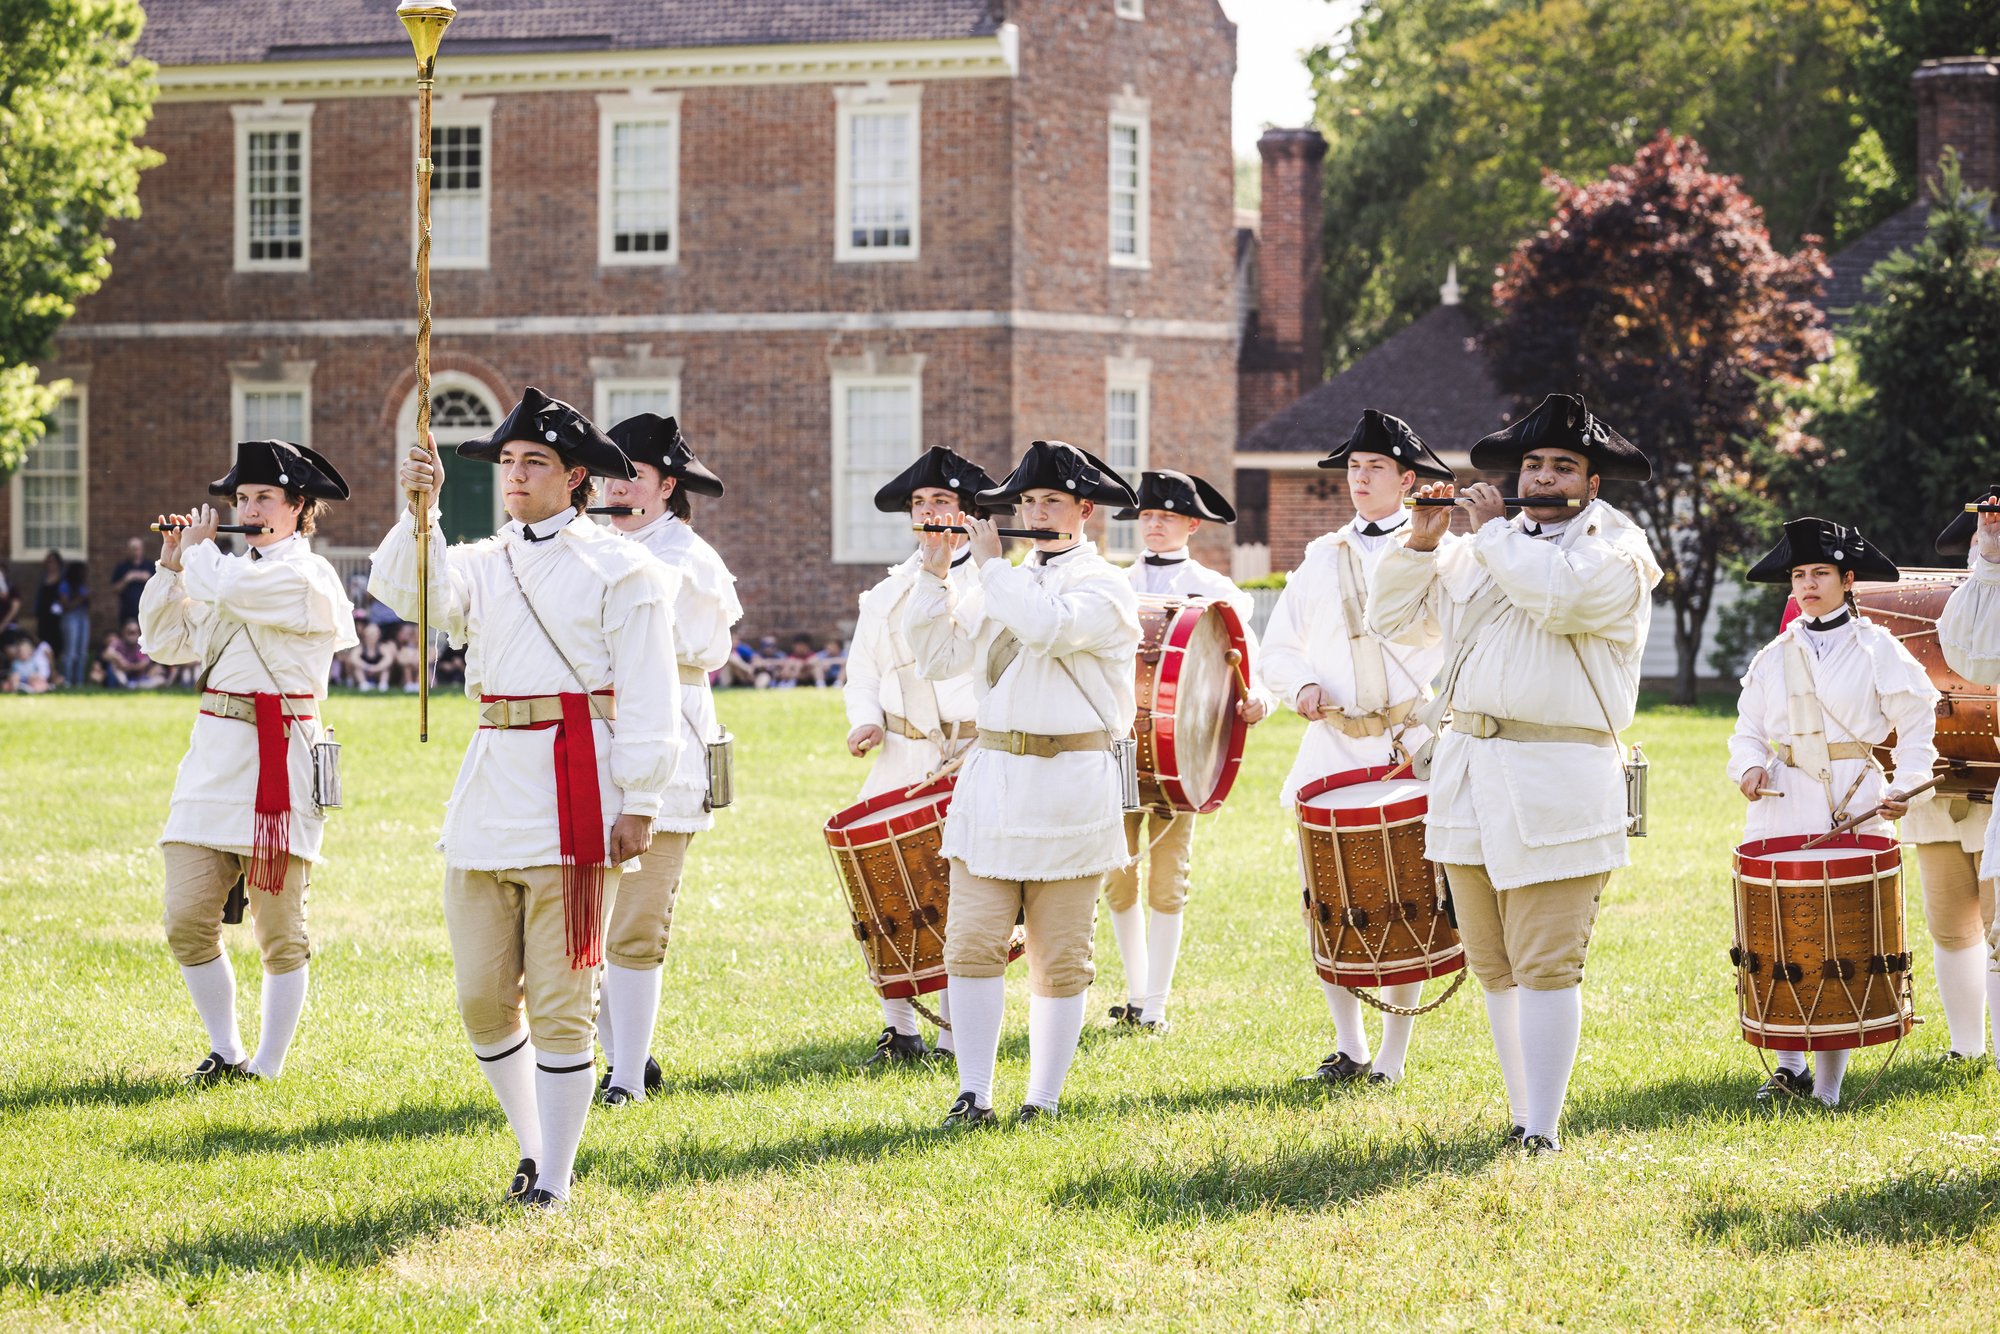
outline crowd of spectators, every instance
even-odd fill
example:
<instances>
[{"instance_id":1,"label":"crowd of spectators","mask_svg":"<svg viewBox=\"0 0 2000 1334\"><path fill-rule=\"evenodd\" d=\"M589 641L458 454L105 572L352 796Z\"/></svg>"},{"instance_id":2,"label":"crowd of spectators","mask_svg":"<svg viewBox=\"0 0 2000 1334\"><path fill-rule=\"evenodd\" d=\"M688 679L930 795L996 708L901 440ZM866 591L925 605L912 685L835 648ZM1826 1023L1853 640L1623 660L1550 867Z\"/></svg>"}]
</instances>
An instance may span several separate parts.
<instances>
[{"instance_id":1,"label":"crowd of spectators","mask_svg":"<svg viewBox=\"0 0 2000 1334\"><path fill-rule=\"evenodd\" d=\"M735 638L729 661L712 678L716 686L739 686L759 688L828 687L840 684L845 666L845 646L836 638L819 645L810 634L793 635L789 649L782 649L776 636L763 635L754 646L742 637Z\"/></svg>"}]
</instances>

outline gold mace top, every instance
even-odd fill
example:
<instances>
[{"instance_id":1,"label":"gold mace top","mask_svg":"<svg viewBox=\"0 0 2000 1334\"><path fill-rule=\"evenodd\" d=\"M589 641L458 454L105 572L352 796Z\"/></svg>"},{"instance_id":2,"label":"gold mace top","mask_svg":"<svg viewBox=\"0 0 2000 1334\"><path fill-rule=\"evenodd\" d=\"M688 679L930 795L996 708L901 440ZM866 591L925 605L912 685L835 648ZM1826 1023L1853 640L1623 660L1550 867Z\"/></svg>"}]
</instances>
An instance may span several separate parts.
<instances>
[{"instance_id":1,"label":"gold mace top","mask_svg":"<svg viewBox=\"0 0 2000 1334\"><path fill-rule=\"evenodd\" d=\"M452 0L406 0L398 6L397 15L409 33L419 65L428 69L434 62L446 29L457 15L456 7Z\"/></svg>"}]
</instances>

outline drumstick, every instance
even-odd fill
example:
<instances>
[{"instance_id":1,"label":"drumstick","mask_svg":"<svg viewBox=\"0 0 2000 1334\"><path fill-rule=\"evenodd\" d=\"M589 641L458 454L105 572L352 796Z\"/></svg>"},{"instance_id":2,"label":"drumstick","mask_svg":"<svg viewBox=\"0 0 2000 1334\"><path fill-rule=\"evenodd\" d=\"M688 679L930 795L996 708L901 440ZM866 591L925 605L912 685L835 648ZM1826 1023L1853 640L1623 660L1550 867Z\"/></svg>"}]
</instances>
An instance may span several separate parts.
<instances>
[{"instance_id":1,"label":"drumstick","mask_svg":"<svg viewBox=\"0 0 2000 1334\"><path fill-rule=\"evenodd\" d=\"M1849 831L1881 814L1883 807L1879 805L1872 810L1845 820L1824 834L1816 837L1801 846L1799 851L1809 850L1832 838ZM1895 795L1894 800L1904 801L1935 788L1942 781L1941 777L1935 777L1903 793Z\"/></svg>"},{"instance_id":2,"label":"drumstick","mask_svg":"<svg viewBox=\"0 0 2000 1334\"><path fill-rule=\"evenodd\" d=\"M590 515L616 517L644 516L647 512L644 508L624 505L607 505L587 508L586 513Z\"/></svg>"},{"instance_id":3,"label":"drumstick","mask_svg":"<svg viewBox=\"0 0 2000 1334\"><path fill-rule=\"evenodd\" d=\"M1765 788L1759 788L1755 790L1755 795L1759 797L1778 797L1784 795L1780 790Z\"/></svg>"},{"instance_id":4,"label":"drumstick","mask_svg":"<svg viewBox=\"0 0 2000 1334\"><path fill-rule=\"evenodd\" d=\"M1503 497L1499 503L1509 508L1582 508L1586 502L1581 499L1553 497ZM1470 498L1466 496L1445 497L1411 497L1404 500L1405 507L1443 507L1469 503Z\"/></svg>"},{"instance_id":5,"label":"drumstick","mask_svg":"<svg viewBox=\"0 0 2000 1334\"><path fill-rule=\"evenodd\" d=\"M1001 537L1048 541L1063 541L1072 540L1072 534L1048 530L1030 529L998 528L996 533ZM912 532L927 533L967 533L964 526L936 524L916 524L912 526Z\"/></svg>"},{"instance_id":6,"label":"drumstick","mask_svg":"<svg viewBox=\"0 0 2000 1334\"><path fill-rule=\"evenodd\" d=\"M214 531L219 534L250 535L267 535L274 532L274 528L258 525L217 525ZM184 531L190 525L173 523L154 523L148 526L151 532L164 534Z\"/></svg>"}]
</instances>

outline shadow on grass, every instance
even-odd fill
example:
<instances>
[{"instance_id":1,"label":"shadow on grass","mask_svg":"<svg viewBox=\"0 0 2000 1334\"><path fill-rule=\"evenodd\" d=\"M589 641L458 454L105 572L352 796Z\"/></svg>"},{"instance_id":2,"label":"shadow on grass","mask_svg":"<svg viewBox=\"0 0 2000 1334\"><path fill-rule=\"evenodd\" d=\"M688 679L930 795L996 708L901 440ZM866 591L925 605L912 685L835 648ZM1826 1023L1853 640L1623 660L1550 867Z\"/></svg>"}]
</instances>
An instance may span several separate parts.
<instances>
[{"instance_id":1,"label":"shadow on grass","mask_svg":"<svg viewBox=\"0 0 2000 1334\"><path fill-rule=\"evenodd\" d=\"M408 1103L380 1113L324 1118L296 1126L255 1124L213 1125L183 1134L166 1135L134 1142L126 1151L134 1155L167 1162L204 1161L217 1156L265 1153L288 1153L367 1140L403 1141L482 1132L505 1123L498 1106L491 1099L469 1099L453 1104Z\"/></svg>"},{"instance_id":2,"label":"shadow on grass","mask_svg":"<svg viewBox=\"0 0 2000 1334\"><path fill-rule=\"evenodd\" d=\"M136 1076L120 1072L64 1083L53 1082L15 1085L0 1091L0 1115L62 1107L119 1106L138 1106L166 1098L189 1095L185 1085L180 1079Z\"/></svg>"},{"instance_id":3,"label":"shadow on grass","mask_svg":"<svg viewBox=\"0 0 2000 1334\"><path fill-rule=\"evenodd\" d=\"M1812 1204L1726 1201L1713 1204L1690 1217L1689 1231L1707 1241L1750 1251L1792 1250L1827 1244L1873 1243L1914 1246L1962 1242L2000 1223L2000 1164L1980 1168L1920 1169L1870 1185L1850 1188Z\"/></svg>"},{"instance_id":4,"label":"shadow on grass","mask_svg":"<svg viewBox=\"0 0 2000 1334\"><path fill-rule=\"evenodd\" d=\"M1468 1175L1486 1168L1501 1152L1499 1137L1484 1130L1440 1137L1425 1129L1391 1138L1375 1137L1285 1148L1265 1159L1248 1159L1218 1152L1206 1163L1191 1169L1127 1166L1074 1178L1054 1190L1049 1202L1059 1208L1122 1211L1144 1226L1192 1224L1216 1217L1263 1211L1308 1212L1334 1208L1437 1174Z\"/></svg>"},{"instance_id":5,"label":"shadow on grass","mask_svg":"<svg viewBox=\"0 0 2000 1334\"><path fill-rule=\"evenodd\" d=\"M103 1251L65 1263L18 1262L0 1265L0 1288L26 1288L43 1292L106 1291L141 1275L171 1285L191 1280L209 1280L226 1271L291 1273L307 1268L356 1269L376 1265L412 1242L442 1232L464 1221L495 1215L504 1207L496 1203L450 1198L419 1200L344 1217L307 1219L287 1224L220 1230L197 1237L119 1251Z\"/></svg>"},{"instance_id":6,"label":"shadow on grass","mask_svg":"<svg viewBox=\"0 0 2000 1334\"><path fill-rule=\"evenodd\" d=\"M1696 1123L1717 1123L1795 1113L1822 1115L1819 1108L1791 1101L1771 1107L1754 1102L1754 1093L1767 1077L1752 1048L1739 1060L1725 1062L1706 1075L1667 1078L1650 1083L1625 1085L1571 1100L1562 1121L1566 1132L1663 1130ZM1905 1097L1925 1097L1961 1086L1968 1076L1936 1062L1901 1054L1868 1092L1881 1064L1880 1047L1855 1058L1844 1080L1841 1114L1861 1114Z\"/></svg>"},{"instance_id":7,"label":"shadow on grass","mask_svg":"<svg viewBox=\"0 0 2000 1334\"><path fill-rule=\"evenodd\" d=\"M817 1079L936 1077L955 1084L955 1067L948 1061L919 1061L870 1067L863 1065L874 1049L875 1033L849 1042L815 1041L757 1055L740 1062L688 1072L667 1070L663 1087L655 1096L735 1094L754 1092ZM1025 1061L1028 1054L1028 1036L1024 1030L1004 1037L997 1057L1002 1061ZM1086 1050L1096 1041L1112 1039L1109 1032L1094 1040L1087 1031L1079 1047Z\"/></svg>"}]
</instances>

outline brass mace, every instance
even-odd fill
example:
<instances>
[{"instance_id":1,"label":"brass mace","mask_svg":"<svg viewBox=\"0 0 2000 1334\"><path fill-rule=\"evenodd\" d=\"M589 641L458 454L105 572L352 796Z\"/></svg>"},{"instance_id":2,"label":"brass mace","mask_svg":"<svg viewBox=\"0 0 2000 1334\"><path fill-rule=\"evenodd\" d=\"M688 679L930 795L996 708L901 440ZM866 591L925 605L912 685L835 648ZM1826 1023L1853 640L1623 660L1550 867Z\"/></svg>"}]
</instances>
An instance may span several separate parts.
<instances>
[{"instance_id":1,"label":"brass mace","mask_svg":"<svg viewBox=\"0 0 2000 1334\"><path fill-rule=\"evenodd\" d=\"M431 185L434 166L431 156L433 87L437 54L447 28L456 16L455 4L448 0L405 0L396 11L412 42L418 69L419 132L417 141L416 184L418 227L416 274L418 317L416 352L417 399L416 439L419 447L429 449L431 414L430 385L430 343L432 323L430 276L431 228ZM419 680L420 744L428 740L428 708L430 685L430 634L429 615L431 520L429 500L414 492L418 591L417 622L423 662Z\"/></svg>"}]
</instances>

